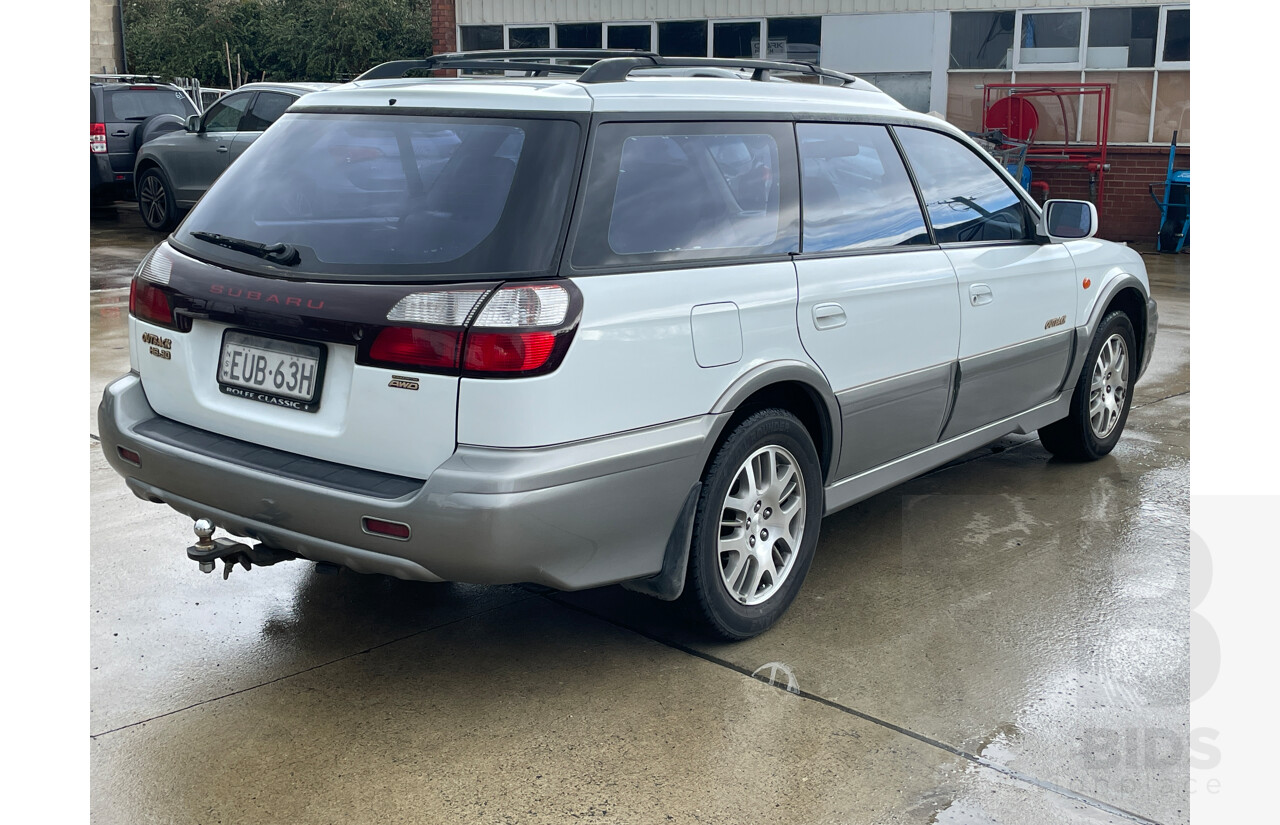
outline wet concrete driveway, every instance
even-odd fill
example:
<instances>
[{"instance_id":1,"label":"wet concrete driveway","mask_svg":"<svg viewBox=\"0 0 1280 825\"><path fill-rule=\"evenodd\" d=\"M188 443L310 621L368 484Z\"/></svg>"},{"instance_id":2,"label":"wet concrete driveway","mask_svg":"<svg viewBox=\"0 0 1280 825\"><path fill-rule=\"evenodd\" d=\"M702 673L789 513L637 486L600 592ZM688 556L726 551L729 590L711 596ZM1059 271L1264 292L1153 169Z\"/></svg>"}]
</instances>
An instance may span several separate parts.
<instances>
[{"instance_id":1,"label":"wet concrete driveway","mask_svg":"<svg viewBox=\"0 0 1280 825\"><path fill-rule=\"evenodd\" d=\"M1162 315L1155 360L1138 389L1125 436L1111 456L1088 466L1053 462L1034 437L1012 437L829 518L803 591L781 624L761 637L737 645L713 644L685 632L679 610L614 587L569 595L523 588L425 584L351 574L323 575L305 561L230 576L201 575L182 551L192 538L187 518L133 497L101 456L94 413L103 385L127 369L127 278L155 238L124 205L117 219L92 221L90 441L92 500L91 663L91 807L97 823L757 823L1001 823L1188 822L1188 712L1189 256L1146 256Z\"/></svg>"}]
</instances>

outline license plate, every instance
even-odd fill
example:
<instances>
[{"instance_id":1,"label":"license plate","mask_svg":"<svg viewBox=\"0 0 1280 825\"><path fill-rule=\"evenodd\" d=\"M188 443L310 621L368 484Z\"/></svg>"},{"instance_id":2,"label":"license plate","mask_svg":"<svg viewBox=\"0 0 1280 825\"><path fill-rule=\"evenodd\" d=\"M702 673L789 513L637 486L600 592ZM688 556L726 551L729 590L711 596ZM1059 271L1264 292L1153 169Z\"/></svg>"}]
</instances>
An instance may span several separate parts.
<instances>
[{"instance_id":1,"label":"license plate","mask_svg":"<svg viewBox=\"0 0 1280 825\"><path fill-rule=\"evenodd\" d=\"M218 373L219 386L223 393L308 412L318 409L318 399L322 375L322 348L318 345L266 337L228 329L223 336Z\"/></svg>"}]
</instances>

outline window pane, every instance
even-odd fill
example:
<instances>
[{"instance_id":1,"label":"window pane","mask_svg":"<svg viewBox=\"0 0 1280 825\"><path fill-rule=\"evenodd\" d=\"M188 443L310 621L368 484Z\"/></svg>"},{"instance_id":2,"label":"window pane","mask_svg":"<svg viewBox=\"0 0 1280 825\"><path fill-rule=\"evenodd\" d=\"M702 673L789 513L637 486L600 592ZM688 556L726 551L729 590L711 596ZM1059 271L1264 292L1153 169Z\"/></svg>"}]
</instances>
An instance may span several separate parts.
<instances>
[{"instance_id":1,"label":"window pane","mask_svg":"<svg viewBox=\"0 0 1280 825\"><path fill-rule=\"evenodd\" d=\"M666 56L707 57L707 21L679 21L677 22L658 22L658 43L659 53Z\"/></svg>"},{"instance_id":2,"label":"window pane","mask_svg":"<svg viewBox=\"0 0 1280 825\"><path fill-rule=\"evenodd\" d=\"M1119 143L1144 143L1148 140L1154 72L1101 72L1089 71L1086 76L1086 82L1095 83L1099 82L1111 84L1111 96L1112 106L1109 124L1109 141ZM1087 98L1083 112L1082 139L1091 140L1096 130L1096 106L1092 105L1092 99Z\"/></svg>"},{"instance_id":3,"label":"window pane","mask_svg":"<svg viewBox=\"0 0 1280 825\"><path fill-rule=\"evenodd\" d=\"M982 120L983 90L984 84L1010 83L1011 74L1007 72L990 72L988 73L951 73L948 78L947 120L954 125L963 130L974 132L984 131Z\"/></svg>"},{"instance_id":4,"label":"window pane","mask_svg":"<svg viewBox=\"0 0 1280 825\"><path fill-rule=\"evenodd\" d=\"M105 121L141 120L156 114L176 114L185 117L197 113L185 95L177 91L117 90L104 92L104 97L107 111Z\"/></svg>"},{"instance_id":5,"label":"window pane","mask_svg":"<svg viewBox=\"0 0 1280 825\"><path fill-rule=\"evenodd\" d=\"M257 97L248 115L242 119L240 127L241 131L260 131L264 130L278 119L296 98L283 94L271 92L260 92Z\"/></svg>"},{"instance_id":6,"label":"window pane","mask_svg":"<svg viewBox=\"0 0 1280 825\"><path fill-rule=\"evenodd\" d=\"M920 206L897 151L884 126L846 124L798 124L797 128L802 174L803 251L808 252L895 246L930 242Z\"/></svg>"},{"instance_id":7,"label":"window pane","mask_svg":"<svg viewBox=\"0 0 1280 825\"><path fill-rule=\"evenodd\" d=\"M560 24L556 25L557 43L559 48L581 49L586 48L600 48L602 44L602 26L598 23L575 23L573 24Z\"/></svg>"},{"instance_id":8,"label":"window pane","mask_svg":"<svg viewBox=\"0 0 1280 825\"><path fill-rule=\"evenodd\" d=\"M758 249L767 247L778 239L778 190L772 183L779 176L778 147L770 135L685 135L677 136L634 136L624 140L619 177L609 229L609 246L618 255L686 250Z\"/></svg>"},{"instance_id":9,"label":"window pane","mask_svg":"<svg viewBox=\"0 0 1280 825\"><path fill-rule=\"evenodd\" d=\"M951 14L950 69L984 69L1011 68L1015 14L1011 11L997 12L955 12Z\"/></svg>"},{"instance_id":10,"label":"window pane","mask_svg":"<svg viewBox=\"0 0 1280 825\"><path fill-rule=\"evenodd\" d=\"M509 48L514 49L550 48L550 27L511 27L508 32Z\"/></svg>"},{"instance_id":11,"label":"window pane","mask_svg":"<svg viewBox=\"0 0 1280 825\"><path fill-rule=\"evenodd\" d=\"M1190 96L1190 71L1160 71L1158 77L1158 83L1154 123L1154 142L1166 144L1170 141L1174 130L1178 130L1178 142L1180 146L1189 144L1191 123L1189 104Z\"/></svg>"},{"instance_id":12,"label":"window pane","mask_svg":"<svg viewBox=\"0 0 1280 825\"><path fill-rule=\"evenodd\" d=\"M649 24L641 25L611 25L607 27L607 43L606 48L617 49L633 49L645 51L650 51L652 47L652 30Z\"/></svg>"},{"instance_id":13,"label":"window pane","mask_svg":"<svg viewBox=\"0 0 1280 825\"><path fill-rule=\"evenodd\" d=\"M462 26L461 31L461 50L466 51L503 49L503 31L501 26Z\"/></svg>"},{"instance_id":14,"label":"window pane","mask_svg":"<svg viewBox=\"0 0 1280 825\"><path fill-rule=\"evenodd\" d=\"M713 30L713 56L719 58L754 58L759 56L761 24L754 22L743 22L741 23L715 23Z\"/></svg>"},{"instance_id":15,"label":"window pane","mask_svg":"<svg viewBox=\"0 0 1280 825\"><path fill-rule=\"evenodd\" d=\"M1155 49L1159 12L1157 7L1098 9L1090 10L1089 35L1086 54L1086 67L1093 68L1153 67L1155 63Z\"/></svg>"},{"instance_id":16,"label":"window pane","mask_svg":"<svg viewBox=\"0 0 1280 825\"><path fill-rule=\"evenodd\" d=\"M1007 183L973 151L950 136L922 129L895 127L919 184L936 237L939 243L1020 240L1028 237L1027 212L1022 202Z\"/></svg>"},{"instance_id":17,"label":"window pane","mask_svg":"<svg viewBox=\"0 0 1280 825\"><path fill-rule=\"evenodd\" d=\"M243 94L225 97L212 107L203 123L205 132L230 132L238 130L241 118L253 94Z\"/></svg>"},{"instance_id":18,"label":"window pane","mask_svg":"<svg viewBox=\"0 0 1280 825\"><path fill-rule=\"evenodd\" d=\"M1168 62L1179 61L1189 61L1189 9L1169 10L1166 17L1165 43L1163 53L1163 60Z\"/></svg>"},{"instance_id":19,"label":"window pane","mask_svg":"<svg viewBox=\"0 0 1280 825\"><path fill-rule=\"evenodd\" d=\"M1020 62L1025 63L1073 63L1078 61L1081 29L1081 13L1036 13L1022 15Z\"/></svg>"},{"instance_id":20,"label":"window pane","mask_svg":"<svg viewBox=\"0 0 1280 825\"><path fill-rule=\"evenodd\" d=\"M818 64L820 60L821 18L816 17L806 18L772 18L768 20L768 46L767 59L799 60Z\"/></svg>"}]
</instances>

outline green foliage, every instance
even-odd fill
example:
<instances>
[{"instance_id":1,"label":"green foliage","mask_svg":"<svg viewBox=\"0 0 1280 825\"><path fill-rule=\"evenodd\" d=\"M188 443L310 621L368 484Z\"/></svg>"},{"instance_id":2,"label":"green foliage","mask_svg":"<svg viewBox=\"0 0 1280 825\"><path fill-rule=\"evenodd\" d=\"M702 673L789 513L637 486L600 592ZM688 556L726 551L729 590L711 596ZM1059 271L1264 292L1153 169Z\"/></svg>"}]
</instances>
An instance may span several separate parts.
<instances>
[{"instance_id":1,"label":"green foliage","mask_svg":"<svg viewBox=\"0 0 1280 825\"><path fill-rule=\"evenodd\" d=\"M233 74L238 54L245 81L262 79L285 81L295 80L330 81L357 74L387 60L426 56L431 53L429 0L123 0L125 41L129 71L169 77L195 77L206 86L229 86L226 49L230 50Z\"/></svg>"}]
</instances>

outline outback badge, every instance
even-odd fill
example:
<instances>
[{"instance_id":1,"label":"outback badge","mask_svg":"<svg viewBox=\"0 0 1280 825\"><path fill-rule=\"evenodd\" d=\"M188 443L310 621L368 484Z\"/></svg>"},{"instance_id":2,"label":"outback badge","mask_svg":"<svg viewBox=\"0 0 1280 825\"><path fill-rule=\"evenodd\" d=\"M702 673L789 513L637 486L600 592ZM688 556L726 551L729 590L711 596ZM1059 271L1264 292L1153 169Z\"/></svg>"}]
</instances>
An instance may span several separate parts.
<instances>
[{"instance_id":1,"label":"outback badge","mask_svg":"<svg viewBox=\"0 0 1280 825\"><path fill-rule=\"evenodd\" d=\"M1066 316L1062 315L1051 319L1045 322L1044 328L1048 329L1066 324Z\"/></svg>"}]
</instances>

